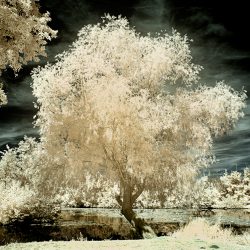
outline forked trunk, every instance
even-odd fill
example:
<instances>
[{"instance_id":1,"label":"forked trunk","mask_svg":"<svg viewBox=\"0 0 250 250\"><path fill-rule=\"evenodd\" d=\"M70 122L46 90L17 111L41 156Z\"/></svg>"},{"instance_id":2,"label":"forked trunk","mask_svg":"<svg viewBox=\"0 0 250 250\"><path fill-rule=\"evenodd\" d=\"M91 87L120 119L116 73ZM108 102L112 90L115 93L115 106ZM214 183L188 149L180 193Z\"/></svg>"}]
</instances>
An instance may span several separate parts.
<instances>
[{"instance_id":1,"label":"forked trunk","mask_svg":"<svg viewBox=\"0 0 250 250\"><path fill-rule=\"evenodd\" d=\"M124 216L129 222L133 227L135 230L135 238L136 238L140 239L145 238L145 233L150 233L148 232L152 230L149 230L149 229L147 224L144 219L138 218L136 214L132 209L132 207L127 207L129 206L124 205L121 211Z\"/></svg>"},{"instance_id":2,"label":"forked trunk","mask_svg":"<svg viewBox=\"0 0 250 250\"><path fill-rule=\"evenodd\" d=\"M124 186L122 190L122 199L121 196L117 196L116 198L121 207L121 212L128 221L133 227L135 231L135 236L133 237L140 239L145 238L149 238L155 237L155 234L151 228L146 222L144 219L138 218L136 213L133 210L133 205L136 200L142 192L144 188L137 188L137 192L133 193L134 189L134 185L131 185L130 183L126 183L128 184Z\"/></svg>"}]
</instances>

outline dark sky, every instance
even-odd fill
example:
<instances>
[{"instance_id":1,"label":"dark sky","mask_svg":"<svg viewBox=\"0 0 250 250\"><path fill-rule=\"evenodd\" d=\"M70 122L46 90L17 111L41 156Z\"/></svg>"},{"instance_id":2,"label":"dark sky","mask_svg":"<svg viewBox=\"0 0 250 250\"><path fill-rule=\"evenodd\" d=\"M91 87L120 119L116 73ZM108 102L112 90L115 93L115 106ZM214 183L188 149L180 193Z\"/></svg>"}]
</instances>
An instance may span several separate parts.
<instances>
[{"instance_id":1,"label":"dark sky","mask_svg":"<svg viewBox=\"0 0 250 250\"><path fill-rule=\"evenodd\" d=\"M53 26L59 29L65 27L64 25L68 26L67 20L91 20L95 22L104 13L109 13L115 15L121 14L131 19L134 16L142 20L151 19L152 21L161 15L161 19L164 29L164 22L170 24L175 28L184 29L197 33L202 33L207 39L212 38L220 39L239 49L245 49L249 51L249 37L248 33L249 25L249 10L247 1L240 0L236 1L216 0L143 0L120 0L118 1L106 0L40 0L41 6L45 9L50 11L54 21ZM82 16L78 14L82 11ZM161 11L157 11L160 7ZM81 21L77 23L81 24Z\"/></svg>"},{"instance_id":2,"label":"dark sky","mask_svg":"<svg viewBox=\"0 0 250 250\"><path fill-rule=\"evenodd\" d=\"M58 30L58 38L53 40L47 47L48 57L40 61L41 66L48 61L53 63L55 55L65 50L76 38L78 30L86 24L99 22L104 13L126 16L134 28L143 33L164 30L170 31L174 28L194 40L191 45L194 62L201 64L205 69L201 72L202 80L209 85L224 79L229 84L238 90L244 86L250 92L250 74L249 23L249 11L247 7L247 1L203 0L120 0L40 0L41 11L49 10L52 18L51 27ZM37 131L33 128L32 121L36 111L33 107L34 98L31 93L29 73L36 64L32 63L22 69L17 78L11 70L7 70L2 77L8 96L9 101L8 105L0 108L0 149L4 149L6 144L15 145L22 139L24 134L33 136L37 136ZM233 169L241 169L250 163L250 105L247 106L246 116L232 133L216 142L215 147L215 153L219 161L211 171L215 174L221 174L224 168Z\"/></svg>"}]
</instances>

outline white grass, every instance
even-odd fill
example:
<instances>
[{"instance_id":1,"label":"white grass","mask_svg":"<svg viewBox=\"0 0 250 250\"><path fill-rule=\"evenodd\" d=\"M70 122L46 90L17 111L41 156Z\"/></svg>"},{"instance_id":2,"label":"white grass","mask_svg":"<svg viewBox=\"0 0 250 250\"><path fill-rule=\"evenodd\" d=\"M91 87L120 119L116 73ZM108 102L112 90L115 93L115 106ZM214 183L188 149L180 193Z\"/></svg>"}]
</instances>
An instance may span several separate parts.
<instances>
[{"instance_id":1,"label":"white grass","mask_svg":"<svg viewBox=\"0 0 250 250\"><path fill-rule=\"evenodd\" d=\"M197 239L204 240L208 241L219 240L223 242L226 242L232 239L233 237L232 231L230 229L226 229L222 230L219 225L210 225L207 220L206 220L202 218L197 218L192 221L184 227L182 228L178 231L173 234L174 237L182 239L188 239L192 238Z\"/></svg>"},{"instance_id":2,"label":"white grass","mask_svg":"<svg viewBox=\"0 0 250 250\"><path fill-rule=\"evenodd\" d=\"M173 234L172 237L175 237L176 239L185 240L194 239L201 240L212 243L215 242L227 244L228 242L242 245L246 245L250 246L250 234L246 233L242 235L239 235L235 236L232 231L231 229L222 229L218 224L212 225L210 225L208 221L203 218L198 218L191 221L191 222L181 229Z\"/></svg>"}]
</instances>

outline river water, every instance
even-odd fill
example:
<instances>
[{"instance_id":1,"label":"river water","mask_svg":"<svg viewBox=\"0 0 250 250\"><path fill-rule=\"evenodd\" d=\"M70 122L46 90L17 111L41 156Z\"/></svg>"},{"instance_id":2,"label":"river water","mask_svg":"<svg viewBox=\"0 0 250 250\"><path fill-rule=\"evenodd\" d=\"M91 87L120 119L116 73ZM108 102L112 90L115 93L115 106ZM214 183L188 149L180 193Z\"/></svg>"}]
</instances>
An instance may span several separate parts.
<instances>
[{"instance_id":1,"label":"river water","mask_svg":"<svg viewBox=\"0 0 250 250\"><path fill-rule=\"evenodd\" d=\"M56 241L63 240L107 240L130 239L134 238L131 230L131 226L118 209L86 208L65 208L62 209L56 222L44 224L36 223L26 223L25 219L6 226L0 225L0 246L13 242L49 241L50 240ZM137 215L145 220L152 228L157 236L170 235L184 225L197 217L206 219L209 223L221 225L224 228L229 228L233 229L235 234L240 234L250 231L250 214L249 210L235 209L230 209L226 210L220 209L201 211L198 214L196 209L135 209Z\"/></svg>"},{"instance_id":2,"label":"river water","mask_svg":"<svg viewBox=\"0 0 250 250\"><path fill-rule=\"evenodd\" d=\"M219 4L215 1L201 1L189 0L185 1L163 0L123 0L119 1L103 0L77 0L73 1L67 0L40 0L41 9L50 11L52 19L51 26L59 31L58 37L47 46L48 57L40 61L41 66L47 61L53 62L55 55L65 50L76 39L77 31L86 24L98 22L104 13L108 13L116 15L121 14L129 18L132 25L139 31L143 33L165 30L170 31L173 27L193 40L191 46L194 62L202 65L204 69L201 74L202 81L210 85L222 80L240 91L243 87L250 92L250 51L248 47L247 29L248 14L241 0L231 4L223 0ZM36 111L33 107L34 98L31 93L29 72L38 64L31 63L23 68L18 77L14 77L13 73L8 69L1 77L8 95L9 104L0 108L0 150L4 150L7 144L14 147L25 135L38 137L38 133L32 123ZM241 170L250 164L250 102L248 98L245 118L241 119L235 129L226 136L217 140L214 147L214 152L218 161L205 172L217 177L226 170Z\"/></svg>"}]
</instances>

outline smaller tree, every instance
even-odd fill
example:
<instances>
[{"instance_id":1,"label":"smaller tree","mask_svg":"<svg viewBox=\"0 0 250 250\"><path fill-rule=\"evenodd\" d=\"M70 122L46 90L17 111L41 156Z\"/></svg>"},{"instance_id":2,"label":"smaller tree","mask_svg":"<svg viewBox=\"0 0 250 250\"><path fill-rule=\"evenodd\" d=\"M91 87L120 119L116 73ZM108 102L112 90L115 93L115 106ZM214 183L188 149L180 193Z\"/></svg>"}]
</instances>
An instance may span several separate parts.
<instances>
[{"instance_id":1,"label":"smaller tree","mask_svg":"<svg viewBox=\"0 0 250 250\"><path fill-rule=\"evenodd\" d=\"M40 55L45 56L45 46L47 41L56 36L56 31L49 28L47 24L50 20L48 12L43 14L39 13L38 0L0 0L0 69L0 73L9 65L16 73L20 70L22 65L30 61L38 61Z\"/></svg>"},{"instance_id":2,"label":"smaller tree","mask_svg":"<svg viewBox=\"0 0 250 250\"><path fill-rule=\"evenodd\" d=\"M39 202L42 197L37 196L43 194L38 190L41 188L39 184L41 169L44 164L44 159L46 159L43 154L43 150L40 143L36 142L33 138L29 138L25 137L24 140L19 143L18 147L14 148L8 148L3 152L1 152L2 156L0 162L0 192L2 196L2 200L0 203L0 224L8 223L25 215L28 210L30 212L37 207Z\"/></svg>"},{"instance_id":3,"label":"smaller tree","mask_svg":"<svg viewBox=\"0 0 250 250\"><path fill-rule=\"evenodd\" d=\"M140 238L146 230L146 223L137 217L133 209L134 203L145 189L169 188L169 192L175 185L184 185L194 177L200 167L208 166L213 159L211 150L213 138L227 132L243 114L242 110L246 96L244 92L239 93L223 83L219 83L214 87L196 86L200 67L191 62L191 57L187 38L174 31L172 35L164 34L142 36L130 28L126 19L107 16L101 24L85 26L79 33L79 37L70 50L58 56L58 63L34 70L33 77L33 89L39 105L37 124L40 128L41 140L53 167L59 173L63 173L65 178L74 182L86 171L99 172L119 183L120 191L115 197L121 208L121 212L136 230ZM48 165L48 173L52 170Z\"/></svg>"},{"instance_id":4,"label":"smaller tree","mask_svg":"<svg viewBox=\"0 0 250 250\"><path fill-rule=\"evenodd\" d=\"M249 168L245 168L243 173L235 171L234 171L229 174L227 172L222 176L220 178L218 189L220 196L219 194L217 205L218 207L237 208L245 208L250 206L250 170Z\"/></svg>"}]
</instances>

